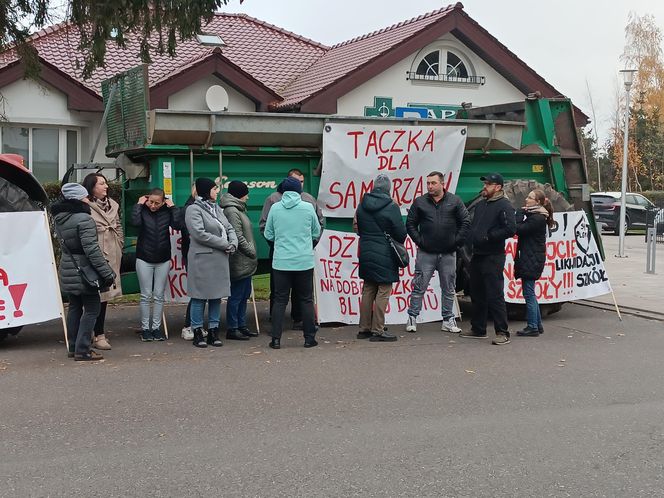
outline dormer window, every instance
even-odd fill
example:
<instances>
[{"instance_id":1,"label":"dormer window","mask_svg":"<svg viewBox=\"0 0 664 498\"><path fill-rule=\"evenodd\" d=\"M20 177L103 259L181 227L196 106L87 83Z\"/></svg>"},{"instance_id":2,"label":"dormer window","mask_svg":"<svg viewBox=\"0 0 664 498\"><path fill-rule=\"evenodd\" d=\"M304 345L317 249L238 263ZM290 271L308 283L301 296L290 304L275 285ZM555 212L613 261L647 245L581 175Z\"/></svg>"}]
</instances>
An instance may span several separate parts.
<instances>
[{"instance_id":1,"label":"dormer window","mask_svg":"<svg viewBox=\"0 0 664 498\"><path fill-rule=\"evenodd\" d=\"M215 34L200 33L196 36L200 44L207 46L223 47L225 44L221 37Z\"/></svg>"},{"instance_id":2,"label":"dormer window","mask_svg":"<svg viewBox=\"0 0 664 498\"><path fill-rule=\"evenodd\" d=\"M422 57L416 60L413 66L415 70L408 71L407 79L419 81L430 81L456 83L466 83L483 85L485 81L484 76L477 76L473 74L472 68L469 63L465 62L463 56L445 48L438 48L427 53Z\"/></svg>"}]
</instances>

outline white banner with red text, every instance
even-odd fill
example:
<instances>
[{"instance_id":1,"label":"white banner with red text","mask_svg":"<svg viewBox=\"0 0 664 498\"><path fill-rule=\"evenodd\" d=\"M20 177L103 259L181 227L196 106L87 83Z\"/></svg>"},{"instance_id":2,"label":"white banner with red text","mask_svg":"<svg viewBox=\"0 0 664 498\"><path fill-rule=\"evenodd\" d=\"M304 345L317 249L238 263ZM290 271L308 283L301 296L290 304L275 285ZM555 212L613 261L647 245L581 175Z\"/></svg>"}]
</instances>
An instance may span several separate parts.
<instances>
[{"instance_id":1,"label":"white banner with red text","mask_svg":"<svg viewBox=\"0 0 664 498\"><path fill-rule=\"evenodd\" d=\"M596 242L584 211L554 213L555 224L551 230L547 228L546 255L545 265L542 275L535 285L536 296L540 304L570 301L589 298L610 293L612 289ZM516 254L518 239L514 237L506 241L505 287L505 301L513 303L524 303L521 280L514 280L514 258Z\"/></svg>"},{"instance_id":2,"label":"white banner with red text","mask_svg":"<svg viewBox=\"0 0 664 498\"><path fill-rule=\"evenodd\" d=\"M466 139L466 126L424 126L337 124L326 124L323 136L323 153L321 178L318 196L318 202L325 216L345 218L352 218L363 195L371 191L375 177L382 172L392 179L392 196L404 215L416 197L426 194L426 175L434 170L444 174L445 190L455 192L459 177Z\"/></svg>"},{"instance_id":3,"label":"white banner with red text","mask_svg":"<svg viewBox=\"0 0 664 498\"><path fill-rule=\"evenodd\" d=\"M164 298L165 302L174 303L187 303L189 300L187 293L187 274L182 253L182 236L181 232L170 227L171 253L171 258L167 286Z\"/></svg>"},{"instance_id":4,"label":"white banner with red text","mask_svg":"<svg viewBox=\"0 0 664 498\"><path fill-rule=\"evenodd\" d=\"M61 317L62 304L47 217L45 211L0 213L0 298L0 329L38 323Z\"/></svg>"},{"instance_id":5,"label":"white banner with red text","mask_svg":"<svg viewBox=\"0 0 664 498\"><path fill-rule=\"evenodd\" d=\"M359 237L353 233L330 230L325 230L321 239L315 249L315 285L317 297L318 320L322 323L335 322L349 324L359 324L359 319L363 282L359 275L359 262L358 257ZM385 324L405 324L407 320L407 313L414 275L417 247L408 236L405 244L410 256L410 267L400 269L400 281L394 284L386 312ZM437 271L431 280L422 302L422 310L416 322L421 323L442 320L441 311L441 294ZM455 300L454 315L459 316L458 307Z\"/></svg>"}]
</instances>

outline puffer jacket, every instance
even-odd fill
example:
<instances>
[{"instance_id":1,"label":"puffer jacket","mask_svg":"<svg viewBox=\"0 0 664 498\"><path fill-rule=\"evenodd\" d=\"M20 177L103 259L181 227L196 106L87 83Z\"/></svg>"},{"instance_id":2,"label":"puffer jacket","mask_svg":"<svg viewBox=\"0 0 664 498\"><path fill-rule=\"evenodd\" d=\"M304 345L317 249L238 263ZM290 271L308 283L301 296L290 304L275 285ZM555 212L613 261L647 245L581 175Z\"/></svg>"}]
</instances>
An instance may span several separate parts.
<instances>
[{"instance_id":1,"label":"puffer jacket","mask_svg":"<svg viewBox=\"0 0 664 498\"><path fill-rule=\"evenodd\" d=\"M476 205L471 227L471 237L473 248L473 254L481 255L498 254L504 254L505 248L505 240L512 237L516 233L515 211L508 199L501 193L488 200L484 199Z\"/></svg>"},{"instance_id":2,"label":"puffer jacket","mask_svg":"<svg viewBox=\"0 0 664 498\"><path fill-rule=\"evenodd\" d=\"M63 248L59 268L60 285L62 293L75 295L96 294L83 281L72 259L73 258L79 267L91 266L100 277L100 281L115 279L116 275L104 257L98 243L96 223L91 216L90 207L81 201L75 200L64 200L53 205L51 211L54 218L56 233L66 245L67 250ZM71 252L71 257L67 255L66 251Z\"/></svg>"},{"instance_id":3,"label":"puffer jacket","mask_svg":"<svg viewBox=\"0 0 664 498\"><path fill-rule=\"evenodd\" d=\"M389 194L377 190L364 196L356 212L357 232L359 236L359 275L362 279L378 283L393 283L399 281L399 268L392 253L392 250L384 234L386 232L395 240L401 243L405 241L407 233L401 215L399 207L393 202Z\"/></svg>"},{"instance_id":4,"label":"puffer jacket","mask_svg":"<svg viewBox=\"0 0 664 498\"><path fill-rule=\"evenodd\" d=\"M415 199L408 213L406 224L408 234L421 250L430 253L453 253L464 244L470 227L470 216L461 198L450 192L446 191L440 201L436 204L429 193Z\"/></svg>"},{"instance_id":5,"label":"puffer jacket","mask_svg":"<svg viewBox=\"0 0 664 498\"><path fill-rule=\"evenodd\" d=\"M546 216L539 213L530 213L524 210L518 210L516 217L516 232L518 237L517 252L515 259L515 278L519 278L527 280L537 280L541 275L545 264L546 256Z\"/></svg>"},{"instance_id":6,"label":"puffer jacket","mask_svg":"<svg viewBox=\"0 0 664 498\"><path fill-rule=\"evenodd\" d=\"M236 252L230 256L230 276L232 282L252 276L256 272L258 261L252 225L246 211L246 203L239 199L228 193L223 193L220 204L224 211L224 214L234 229L238 240L238 246Z\"/></svg>"},{"instance_id":7,"label":"puffer jacket","mask_svg":"<svg viewBox=\"0 0 664 498\"><path fill-rule=\"evenodd\" d=\"M132 207L131 224L139 228L136 249L136 257L148 263L163 263L171 259L170 226L177 230L181 229L183 222L180 208L174 206L170 208L164 204L159 210L153 212L144 204L136 204Z\"/></svg>"}]
</instances>

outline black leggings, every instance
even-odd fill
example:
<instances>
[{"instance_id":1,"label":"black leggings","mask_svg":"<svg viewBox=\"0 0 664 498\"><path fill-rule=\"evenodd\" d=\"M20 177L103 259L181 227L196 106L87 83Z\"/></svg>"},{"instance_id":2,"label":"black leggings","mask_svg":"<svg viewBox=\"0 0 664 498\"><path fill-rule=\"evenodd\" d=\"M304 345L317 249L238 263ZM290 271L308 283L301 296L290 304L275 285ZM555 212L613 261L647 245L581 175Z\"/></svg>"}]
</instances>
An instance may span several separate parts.
<instances>
[{"instance_id":1,"label":"black leggings","mask_svg":"<svg viewBox=\"0 0 664 498\"><path fill-rule=\"evenodd\" d=\"M105 322L106 313L107 307L108 302L101 302L100 311L94 326L94 333L95 337L99 336L104 334Z\"/></svg>"}]
</instances>

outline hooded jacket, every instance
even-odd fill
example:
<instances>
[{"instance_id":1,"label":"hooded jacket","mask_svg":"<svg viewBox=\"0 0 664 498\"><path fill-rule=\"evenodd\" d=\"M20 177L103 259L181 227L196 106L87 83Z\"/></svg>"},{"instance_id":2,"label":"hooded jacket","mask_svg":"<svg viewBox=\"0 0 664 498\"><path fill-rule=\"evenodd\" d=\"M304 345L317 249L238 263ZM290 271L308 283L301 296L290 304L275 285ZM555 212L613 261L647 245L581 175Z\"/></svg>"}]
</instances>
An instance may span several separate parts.
<instances>
[{"instance_id":1,"label":"hooded jacket","mask_svg":"<svg viewBox=\"0 0 664 498\"><path fill-rule=\"evenodd\" d=\"M407 233L401 215L399 207L395 204L389 194L379 190L375 190L364 196L356 212L357 232L359 236L359 274L362 279L378 283L391 283L399 281L399 268L392 253L392 250L385 236L385 231L395 240L401 243L405 241Z\"/></svg>"},{"instance_id":2,"label":"hooded jacket","mask_svg":"<svg viewBox=\"0 0 664 498\"><path fill-rule=\"evenodd\" d=\"M98 243L96 223L91 216L90 206L78 200L64 200L53 205L51 209L55 224L56 233L66 246L62 251L59 267L59 275L61 291L66 294L82 295L87 294L96 294L83 281L76 267L81 267L91 266L97 273L102 281L115 279L116 275L104 257ZM67 255L67 250L72 256Z\"/></svg>"},{"instance_id":3,"label":"hooded jacket","mask_svg":"<svg viewBox=\"0 0 664 498\"><path fill-rule=\"evenodd\" d=\"M470 229L470 217L466 208L461 199L453 193L445 191L440 201L436 203L429 193L416 198L408 212L406 224L408 234L421 250L430 253L454 253L458 247L463 245Z\"/></svg>"},{"instance_id":4,"label":"hooded jacket","mask_svg":"<svg viewBox=\"0 0 664 498\"><path fill-rule=\"evenodd\" d=\"M281 186L280 184L278 191L274 192L265 200L259 221L259 229L262 235L264 233L267 219L272 206L277 203L282 199L283 194L280 190ZM325 228L325 219L320 208L317 203L316 199L310 194L306 192L302 192L301 195L302 200L312 205L317 216L321 231ZM320 237L320 233L316 241L317 242Z\"/></svg>"},{"instance_id":5,"label":"hooded jacket","mask_svg":"<svg viewBox=\"0 0 664 498\"><path fill-rule=\"evenodd\" d=\"M517 253L515 257L515 278L520 278L526 280L537 280L541 275L545 264L546 256L546 216L542 214L521 209L517 211L516 220L516 233L518 237L517 249Z\"/></svg>"},{"instance_id":6,"label":"hooded jacket","mask_svg":"<svg viewBox=\"0 0 664 498\"><path fill-rule=\"evenodd\" d=\"M298 192L288 191L283 194L282 199L271 207L267 220L264 234L267 240L274 242L274 255L272 265L274 269L284 271L299 271L308 270L314 268L313 241L319 238L321 231L320 225L313 207L309 202L304 202Z\"/></svg>"},{"instance_id":7,"label":"hooded jacket","mask_svg":"<svg viewBox=\"0 0 664 498\"><path fill-rule=\"evenodd\" d=\"M505 254L505 240L513 236L516 232L515 211L507 197L502 194L489 199L483 199L476 205L471 227L471 238L474 255Z\"/></svg>"},{"instance_id":8,"label":"hooded jacket","mask_svg":"<svg viewBox=\"0 0 664 498\"><path fill-rule=\"evenodd\" d=\"M183 224L181 209L175 206L170 208L164 204L159 210L153 212L144 204L136 204L132 207L131 224L139 228L136 249L136 257L148 263L162 263L171 259L171 247L169 226L179 231Z\"/></svg>"},{"instance_id":9,"label":"hooded jacket","mask_svg":"<svg viewBox=\"0 0 664 498\"><path fill-rule=\"evenodd\" d=\"M221 199L221 206L224 210L224 214L234 229L238 240L238 246L236 252L230 256L230 271L231 281L235 281L252 276L256 272L257 266L257 254L252 225L246 211L246 203L229 193L224 193Z\"/></svg>"}]
</instances>

